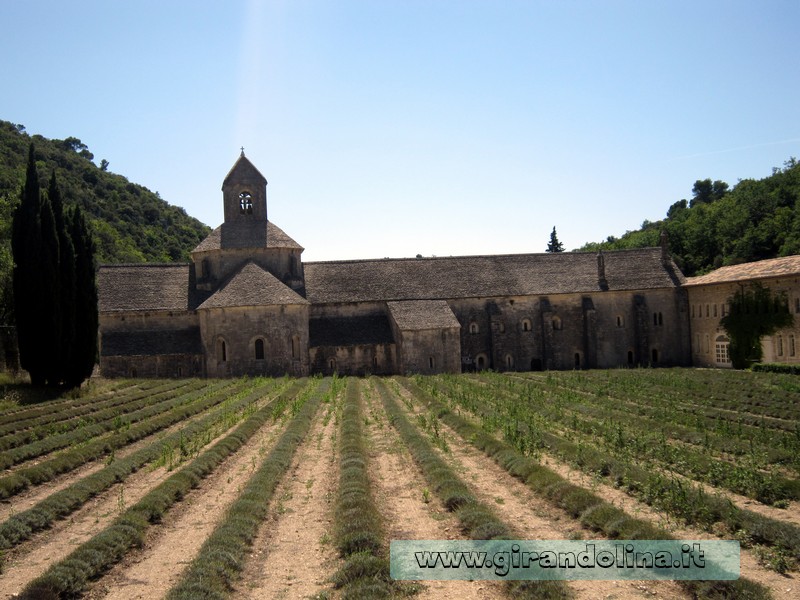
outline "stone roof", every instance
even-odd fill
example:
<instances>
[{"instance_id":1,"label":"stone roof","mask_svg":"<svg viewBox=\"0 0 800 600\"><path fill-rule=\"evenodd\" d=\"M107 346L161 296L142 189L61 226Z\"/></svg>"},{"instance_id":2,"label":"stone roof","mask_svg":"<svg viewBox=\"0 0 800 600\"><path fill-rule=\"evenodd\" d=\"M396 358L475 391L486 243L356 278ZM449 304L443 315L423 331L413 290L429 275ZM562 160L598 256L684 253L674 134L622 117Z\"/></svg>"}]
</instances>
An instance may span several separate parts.
<instances>
[{"instance_id":1,"label":"stone roof","mask_svg":"<svg viewBox=\"0 0 800 600\"><path fill-rule=\"evenodd\" d=\"M597 253L564 252L556 253L404 259L363 260L304 263L306 297L312 304L323 303L425 299L444 299L602 292L598 277ZM662 264L660 247L605 252L605 275L609 290L641 290L677 287L686 279L671 260Z\"/></svg>"},{"instance_id":2,"label":"stone roof","mask_svg":"<svg viewBox=\"0 0 800 600\"><path fill-rule=\"evenodd\" d=\"M412 301L402 301L388 302L387 305L392 318L401 331L455 328L460 328L460 324L445 300L414 300Z\"/></svg>"},{"instance_id":3,"label":"stone roof","mask_svg":"<svg viewBox=\"0 0 800 600\"><path fill-rule=\"evenodd\" d=\"M260 221L260 222L226 223L213 230L192 252L198 252L218 250L222 248L289 248L303 250L301 246L276 225L270 221Z\"/></svg>"},{"instance_id":4,"label":"stone roof","mask_svg":"<svg viewBox=\"0 0 800 600\"><path fill-rule=\"evenodd\" d=\"M242 179L254 179L266 185L267 180L245 155L243 150L239 158L228 173L223 181L223 187L233 178Z\"/></svg>"},{"instance_id":5,"label":"stone roof","mask_svg":"<svg viewBox=\"0 0 800 600\"><path fill-rule=\"evenodd\" d=\"M185 311L190 309L189 284L190 264L159 264L140 264L103 265L99 268L97 279L100 312L153 311Z\"/></svg>"},{"instance_id":6,"label":"stone roof","mask_svg":"<svg viewBox=\"0 0 800 600\"><path fill-rule=\"evenodd\" d=\"M191 329L173 330L141 331L106 331L102 333L101 342L103 356L146 356L180 354L186 354L199 355L203 354L200 329L196 327Z\"/></svg>"},{"instance_id":7,"label":"stone roof","mask_svg":"<svg viewBox=\"0 0 800 600\"><path fill-rule=\"evenodd\" d=\"M723 267L702 276L687 278L685 285L690 286L733 282L774 277L783 277L800 275L800 255L789 256Z\"/></svg>"},{"instance_id":8,"label":"stone roof","mask_svg":"<svg viewBox=\"0 0 800 600\"><path fill-rule=\"evenodd\" d=\"M224 286L213 294L197 308L202 309L299 304L308 304L308 302L294 291L261 267L250 261L243 266Z\"/></svg>"},{"instance_id":9,"label":"stone roof","mask_svg":"<svg viewBox=\"0 0 800 600\"><path fill-rule=\"evenodd\" d=\"M309 322L309 347L330 346L346 346L364 344L386 344L394 342L388 318L384 315L326 318L312 318Z\"/></svg>"}]
</instances>

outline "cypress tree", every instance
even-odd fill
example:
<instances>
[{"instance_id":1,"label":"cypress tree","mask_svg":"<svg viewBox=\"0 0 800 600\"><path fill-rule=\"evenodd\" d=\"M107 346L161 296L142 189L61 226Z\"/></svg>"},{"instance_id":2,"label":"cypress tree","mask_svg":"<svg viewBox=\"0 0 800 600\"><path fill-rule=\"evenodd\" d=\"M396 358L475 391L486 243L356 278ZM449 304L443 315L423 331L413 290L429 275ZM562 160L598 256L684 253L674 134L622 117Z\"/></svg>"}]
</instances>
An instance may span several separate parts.
<instances>
[{"instance_id":1,"label":"cypress tree","mask_svg":"<svg viewBox=\"0 0 800 600\"><path fill-rule=\"evenodd\" d=\"M554 253L563 252L564 250L563 244L558 240L555 226L554 226L550 236L550 239L546 248L546 252L550 253Z\"/></svg>"},{"instance_id":2,"label":"cypress tree","mask_svg":"<svg viewBox=\"0 0 800 600\"><path fill-rule=\"evenodd\" d=\"M60 350L61 345L60 290L60 269L59 236L57 231L55 218L49 198L41 194L40 208L41 244L37 262L39 273L42 309L38 317L40 325L39 351L45 370L45 377L48 385L60 385L62 378L62 368Z\"/></svg>"},{"instance_id":3,"label":"cypress tree","mask_svg":"<svg viewBox=\"0 0 800 600\"><path fill-rule=\"evenodd\" d=\"M95 246L80 208L76 205L72 211L67 225L74 248L75 256L75 311L74 326L75 334L67 384L72 387L77 387L91 375L98 358L98 345L97 334L99 325L98 304L98 295L96 279Z\"/></svg>"},{"instance_id":4,"label":"cypress tree","mask_svg":"<svg viewBox=\"0 0 800 600\"><path fill-rule=\"evenodd\" d=\"M75 253L72 239L65 218L61 194L57 184L55 172L52 173L48 188L47 195L52 208L58 239L59 254L58 275L58 293L57 306L54 307L59 324L59 338L57 344L57 358L58 370L53 374L56 381L65 381L69 379L69 368L70 358L75 340L75 322L76 268Z\"/></svg>"},{"instance_id":5,"label":"cypress tree","mask_svg":"<svg viewBox=\"0 0 800 600\"><path fill-rule=\"evenodd\" d=\"M36 264L41 244L40 211L41 195L33 145L30 144L25 182L21 194L21 202L14 214L12 226L12 251L14 259L13 278L14 307L21 367L29 372L33 385L42 385L45 380L45 370L41 359L39 337L40 322L37 318L43 309L40 284Z\"/></svg>"}]
</instances>

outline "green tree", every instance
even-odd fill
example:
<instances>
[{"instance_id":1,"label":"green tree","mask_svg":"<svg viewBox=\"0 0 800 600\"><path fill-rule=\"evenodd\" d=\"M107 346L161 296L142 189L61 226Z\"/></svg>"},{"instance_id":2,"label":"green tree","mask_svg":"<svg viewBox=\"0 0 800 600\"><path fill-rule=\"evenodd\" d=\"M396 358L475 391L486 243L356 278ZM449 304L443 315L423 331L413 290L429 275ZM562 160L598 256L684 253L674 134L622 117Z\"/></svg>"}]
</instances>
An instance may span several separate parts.
<instances>
[{"instance_id":1,"label":"green tree","mask_svg":"<svg viewBox=\"0 0 800 600\"><path fill-rule=\"evenodd\" d=\"M95 248L91 235L79 206L77 204L71 212L68 222L68 230L74 246L75 260L75 288L74 319L75 329L74 344L69 365L69 375L66 382L69 387L77 387L86 379L90 377L98 358L98 348L97 335L99 323L98 306L98 294L96 282Z\"/></svg>"},{"instance_id":2,"label":"green tree","mask_svg":"<svg viewBox=\"0 0 800 600\"><path fill-rule=\"evenodd\" d=\"M546 248L546 252L550 253L563 252L564 250L564 246L558 239L556 231L555 225L550 235L550 239Z\"/></svg>"},{"instance_id":3,"label":"green tree","mask_svg":"<svg viewBox=\"0 0 800 600\"><path fill-rule=\"evenodd\" d=\"M774 294L767 288L757 282L747 287L742 286L738 292L728 299L730 311L720 322L730 338L730 356L734 368L746 368L762 358L761 338L793 324L793 315L789 312L786 295L781 293Z\"/></svg>"}]
</instances>

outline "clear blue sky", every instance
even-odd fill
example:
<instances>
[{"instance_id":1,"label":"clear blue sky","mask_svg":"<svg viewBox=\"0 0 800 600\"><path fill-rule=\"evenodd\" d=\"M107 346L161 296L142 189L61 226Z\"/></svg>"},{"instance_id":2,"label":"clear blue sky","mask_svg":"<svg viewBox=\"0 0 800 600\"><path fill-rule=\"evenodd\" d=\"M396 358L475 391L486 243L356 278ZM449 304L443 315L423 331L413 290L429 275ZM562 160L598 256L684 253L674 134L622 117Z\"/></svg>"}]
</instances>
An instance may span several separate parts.
<instances>
[{"instance_id":1,"label":"clear blue sky","mask_svg":"<svg viewBox=\"0 0 800 600\"><path fill-rule=\"evenodd\" d=\"M531 252L543 252L553 225L568 249L636 228L646 219L659 220L674 201L690 197L694 180L762 178L800 152L799 1L734 1L389 1L83 1L0 0L1 117L50 138L78 137L114 171L149 188L211 226L222 222L221 183L242 147L268 180L269 217L306 248L304 260Z\"/></svg>"}]
</instances>

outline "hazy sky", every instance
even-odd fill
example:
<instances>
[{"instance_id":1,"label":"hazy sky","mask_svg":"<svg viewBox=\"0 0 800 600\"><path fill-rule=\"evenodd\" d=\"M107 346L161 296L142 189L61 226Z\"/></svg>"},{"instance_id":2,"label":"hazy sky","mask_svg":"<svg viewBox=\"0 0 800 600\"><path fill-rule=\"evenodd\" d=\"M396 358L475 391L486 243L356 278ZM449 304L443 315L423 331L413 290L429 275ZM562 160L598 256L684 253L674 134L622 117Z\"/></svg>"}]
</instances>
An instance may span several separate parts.
<instances>
[{"instance_id":1,"label":"hazy sky","mask_svg":"<svg viewBox=\"0 0 800 600\"><path fill-rule=\"evenodd\" d=\"M213 227L223 221L221 183L242 147L268 180L268 217L306 248L304 260L532 252L543 252L553 225L568 249L636 228L646 219L661 219L671 203L690 196L694 180L762 178L800 152L799 1L782 1L443 1L385 0L357 1L72 1L0 0L0 77L0 117L50 138L78 137L115 172L145 186Z\"/></svg>"}]
</instances>

